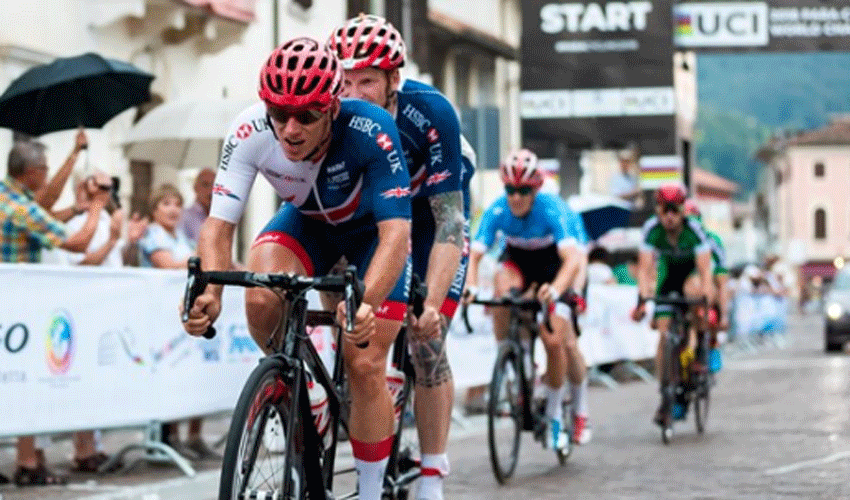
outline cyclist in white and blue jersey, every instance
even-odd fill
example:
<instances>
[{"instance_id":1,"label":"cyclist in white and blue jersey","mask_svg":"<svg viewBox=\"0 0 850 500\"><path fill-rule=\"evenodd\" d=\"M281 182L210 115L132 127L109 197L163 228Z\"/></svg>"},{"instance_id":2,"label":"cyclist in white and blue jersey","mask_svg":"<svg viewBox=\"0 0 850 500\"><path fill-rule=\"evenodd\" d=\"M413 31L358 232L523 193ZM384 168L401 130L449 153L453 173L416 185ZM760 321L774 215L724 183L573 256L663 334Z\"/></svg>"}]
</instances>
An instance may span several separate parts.
<instances>
[{"instance_id":1,"label":"cyclist in white and blue jersey","mask_svg":"<svg viewBox=\"0 0 850 500\"><path fill-rule=\"evenodd\" d=\"M235 228L257 174L263 175L286 202L262 231L249 251L248 268L254 272L324 276L342 256L356 266L365 286L362 305L357 309L354 332L346 334L342 349L352 397L349 434L357 464L359 497L370 500L379 500L394 432L394 410L385 375L387 355L405 316L411 269L409 253L410 225L410 180L396 125L388 112L365 101L340 100L344 73L336 54L311 38L297 38L272 51L260 73L260 102L240 113L226 137L213 190L212 209L199 234L198 251L204 267L211 270L228 268ZM250 333L261 348L265 347L280 318L281 304L275 294L260 287L246 290L246 309ZM185 327L190 334L201 335L221 311L221 286L211 286L196 301ZM337 321L344 325L344 301L337 305ZM368 341L367 348L354 347Z\"/></svg>"},{"instance_id":2,"label":"cyclist in white and blue jersey","mask_svg":"<svg viewBox=\"0 0 850 500\"><path fill-rule=\"evenodd\" d=\"M411 178L412 214L412 258L414 272L424 280L428 290L422 315L410 318L410 351L416 373L414 406L422 456L422 475L415 499L420 500L438 500L443 498L443 478L450 471L446 448L454 394L454 386L445 348L448 325L454 314L463 288L468 258L469 181L474 169L475 157L471 147L461 136L458 116L447 98L431 86L412 80L401 81L400 69L405 63L405 45L401 35L386 19L372 15L361 15L347 21L332 31L327 45L338 54L345 70L344 95L369 101L382 107L395 117Z\"/></svg>"},{"instance_id":3,"label":"cyclist in white and blue jersey","mask_svg":"<svg viewBox=\"0 0 850 500\"><path fill-rule=\"evenodd\" d=\"M497 233L503 234L505 246L500 258L501 266L494 279L495 296L504 296L513 288L527 290L537 286L537 297L543 304L551 304L565 293L576 280L584 258L583 234L577 234L575 220L570 221L572 226L568 231L567 222L573 213L560 198L551 194L538 192L543 182L536 155L529 150L523 149L509 155L499 168L507 195L496 200L483 216L476 236L472 243L468 277L470 283L477 283L479 263L484 254L496 241ZM569 321L570 313L568 306L558 302L551 320L552 332L542 327L541 339L547 352L547 370L544 378L546 394L546 414L549 423L548 446L563 448L567 445L567 434L561 430L562 404L565 392L564 381L567 374L572 385L580 390L586 377L586 366L577 345L576 335ZM494 330L499 341L506 336L509 320L509 311L503 308L493 309ZM575 441L586 442L586 414L574 416ZM474 296L477 290L469 285L465 295Z\"/></svg>"}]
</instances>

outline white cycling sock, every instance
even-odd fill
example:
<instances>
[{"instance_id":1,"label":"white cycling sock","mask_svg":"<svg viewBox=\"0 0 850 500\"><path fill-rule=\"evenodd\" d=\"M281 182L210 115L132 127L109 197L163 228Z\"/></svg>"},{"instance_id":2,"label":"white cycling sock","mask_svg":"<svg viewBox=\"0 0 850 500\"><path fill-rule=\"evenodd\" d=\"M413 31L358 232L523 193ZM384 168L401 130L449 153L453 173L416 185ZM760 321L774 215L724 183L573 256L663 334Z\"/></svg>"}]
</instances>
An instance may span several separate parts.
<instances>
[{"instance_id":1,"label":"white cycling sock","mask_svg":"<svg viewBox=\"0 0 850 500\"><path fill-rule=\"evenodd\" d=\"M423 454L421 461L421 474L417 491L416 500L443 500L443 479L449 472L449 462L446 453L441 454Z\"/></svg>"},{"instance_id":2,"label":"white cycling sock","mask_svg":"<svg viewBox=\"0 0 850 500\"><path fill-rule=\"evenodd\" d=\"M545 413L548 418L556 420L560 420L563 415L563 406L562 406L565 387L563 385L555 389L547 384L545 385L546 405Z\"/></svg>"},{"instance_id":3,"label":"white cycling sock","mask_svg":"<svg viewBox=\"0 0 850 500\"><path fill-rule=\"evenodd\" d=\"M353 454L355 458L355 465L358 475L358 484L359 498L363 500L380 500L383 490L383 481L392 445L392 436L376 443L366 443L350 438Z\"/></svg>"},{"instance_id":4,"label":"white cycling sock","mask_svg":"<svg viewBox=\"0 0 850 500\"><path fill-rule=\"evenodd\" d=\"M571 384L572 408L573 415L580 415L588 418L588 377L585 377L580 384Z\"/></svg>"}]
</instances>

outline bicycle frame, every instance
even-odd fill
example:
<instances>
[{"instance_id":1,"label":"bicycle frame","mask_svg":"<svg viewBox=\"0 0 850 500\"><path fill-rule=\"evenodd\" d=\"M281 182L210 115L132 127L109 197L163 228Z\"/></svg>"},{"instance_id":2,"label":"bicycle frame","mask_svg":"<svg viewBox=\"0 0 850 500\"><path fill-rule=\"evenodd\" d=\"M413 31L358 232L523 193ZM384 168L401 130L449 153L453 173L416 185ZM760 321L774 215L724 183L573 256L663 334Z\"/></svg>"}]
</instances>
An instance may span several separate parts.
<instances>
[{"instance_id":1,"label":"bicycle frame","mask_svg":"<svg viewBox=\"0 0 850 500\"><path fill-rule=\"evenodd\" d=\"M265 358L277 360L282 366L282 376L293 392L289 404L286 429L286 453L283 471L291 470L295 439L296 419L302 419L304 434L304 472L311 499L327 499L327 492L332 491L335 459L340 424L349 429L350 406L345 397L343 358L340 352L334 359L332 374L327 370L307 332L307 326L327 325L336 327L336 346L343 346L343 329L337 325L332 312L307 310L306 292L312 289L320 291L344 291L347 312L346 325L353 325L354 313L362 296L361 285L356 278L354 268L350 266L342 276L311 278L279 274L261 274L227 271L201 272L199 259L191 258L189 264L189 275L184 303L184 322L192 305L208 284L233 285L248 287L262 286L274 292L289 309L282 314L266 346L272 352ZM309 369L316 383L321 384L326 391L331 418L329 423L332 440L323 453L319 454L321 439L313 422L308 395L305 369ZM415 375L407 351L406 335L401 334L396 338L393 360L407 375L411 384ZM419 476L419 469L412 469L397 477L394 470L385 476L389 487L395 491L409 484ZM421 314L422 302L427 294L426 287L416 279L411 288L411 299L415 314ZM401 423L395 430L390 462L397 469L400 441ZM404 389L401 405L406 405L412 391ZM211 338L216 334L211 327L204 336ZM291 478L285 471L284 484L290 484ZM355 493L340 498L356 498ZM256 455L257 440L251 454ZM264 422L269 415L263 415Z\"/></svg>"}]
</instances>

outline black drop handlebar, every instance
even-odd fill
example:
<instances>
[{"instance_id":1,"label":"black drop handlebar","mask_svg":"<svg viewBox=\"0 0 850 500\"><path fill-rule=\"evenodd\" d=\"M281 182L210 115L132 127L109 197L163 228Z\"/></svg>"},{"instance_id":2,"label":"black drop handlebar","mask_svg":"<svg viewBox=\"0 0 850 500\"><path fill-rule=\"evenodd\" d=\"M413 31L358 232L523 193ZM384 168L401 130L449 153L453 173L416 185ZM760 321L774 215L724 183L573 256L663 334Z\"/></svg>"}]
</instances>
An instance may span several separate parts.
<instances>
[{"instance_id":1,"label":"black drop handlebar","mask_svg":"<svg viewBox=\"0 0 850 500\"><path fill-rule=\"evenodd\" d=\"M468 333L472 333L473 330L468 317L468 304L474 304L495 307L505 307L534 312L540 311L543 307L539 301L535 298L528 298L522 297L521 292L517 289L511 289L508 296L492 299L480 299L476 297L468 302L463 303L461 313ZM544 317L544 324L547 330L552 331L550 320L550 314L547 308Z\"/></svg>"},{"instance_id":2,"label":"black drop handlebar","mask_svg":"<svg viewBox=\"0 0 850 500\"><path fill-rule=\"evenodd\" d=\"M346 304L346 323L345 328L347 332L353 331L355 316L363 297L363 285L357 278L355 266L348 266L341 275L333 275L318 277L308 277L290 274L275 274L238 271L202 271L199 257L191 257L188 262L188 276L183 305L182 322L188 321L190 311L195 301L204 291L207 285L233 285L249 288L260 287L281 289L297 293L312 289L322 291L343 293ZM204 334L205 338L212 339L216 333L215 328L210 326ZM368 347L368 341L357 346L363 348Z\"/></svg>"},{"instance_id":3,"label":"black drop handlebar","mask_svg":"<svg viewBox=\"0 0 850 500\"><path fill-rule=\"evenodd\" d=\"M684 307L697 306L707 306L707 300L705 296L698 298L690 298L673 295L659 295L661 296L647 297L639 296L638 301L639 305L651 300L657 305L668 305Z\"/></svg>"}]
</instances>

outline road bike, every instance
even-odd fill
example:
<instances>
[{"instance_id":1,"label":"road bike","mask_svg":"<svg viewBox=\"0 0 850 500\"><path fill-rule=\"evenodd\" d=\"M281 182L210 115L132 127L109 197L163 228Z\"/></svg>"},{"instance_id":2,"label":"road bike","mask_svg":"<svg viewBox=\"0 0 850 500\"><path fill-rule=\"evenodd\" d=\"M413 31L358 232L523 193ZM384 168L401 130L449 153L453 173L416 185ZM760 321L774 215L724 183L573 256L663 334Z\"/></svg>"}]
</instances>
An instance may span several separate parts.
<instances>
[{"instance_id":1,"label":"road bike","mask_svg":"<svg viewBox=\"0 0 850 500\"><path fill-rule=\"evenodd\" d=\"M694 316L698 309L705 311L707 302L704 297L699 299L683 298L674 294L664 296L657 296L651 299L657 307L661 305L671 306L672 313L670 326L663 346L662 369L660 380L661 404L659 417L656 421L661 427L662 441L668 445L673 437L673 423L677 417L674 413L674 406L679 405L679 411L686 413L689 406L693 402L696 429L699 434L704 433L708 417L712 377L708 370L708 359L710 347L710 334L700 328L697 332L697 348L693 359L684 368L681 355L688 343L688 332L696 325Z\"/></svg>"},{"instance_id":2,"label":"road bike","mask_svg":"<svg viewBox=\"0 0 850 500\"><path fill-rule=\"evenodd\" d=\"M356 269L349 265L342 274L319 277L234 271L201 271L199 258L191 258L184 301L184 322L195 300L209 284L267 288L276 294L285 306L278 325L265 347L272 352L260 360L245 384L233 413L223 460L219 494L219 500L275 499L300 499L321 500L358 498L357 491L335 498L333 491L334 476L344 471L335 471L337 439L341 426L347 433L350 409L341 354L335 357L331 374L326 368L308 334L308 326L336 325L333 312L308 310L307 291L343 293L347 314L345 329L350 330L362 296L362 285L356 277ZM410 486L420 475L419 463L411 457L412 451L401 443L402 424L397 419L391 454L385 477L383 497L388 500L406 500ZM413 385L413 371L408 352L406 335L402 331L395 341L392 360L407 376L395 398L396 408L407 408ZM414 309L420 308L425 292L423 286L414 286L411 293ZM320 386L327 398L326 404L311 405L311 392ZM343 330L336 327L336 345L341 347ZM204 336L211 339L216 331L212 328Z\"/></svg>"},{"instance_id":3,"label":"road bike","mask_svg":"<svg viewBox=\"0 0 850 500\"><path fill-rule=\"evenodd\" d=\"M495 299L484 299L474 298L467 303L493 307L508 307L510 312L509 326L505 340L500 346L489 387L487 405L489 457L494 475L499 484L506 484L515 471L518 461L521 431L531 431L535 439L545 446L546 432L545 399L534 399L534 385L537 378L537 369L534 359L535 339L540 335L540 326L536 320L536 314L543 308L537 299L525 298L518 289L511 289L506 297ZM559 465L564 466L573 448L572 438L571 401L565 400L561 428L567 435L567 448L555 450ZM468 317L467 304L463 305L462 314L468 332L473 332ZM543 315L546 328L551 331L548 313ZM562 296L564 301L573 306L572 302ZM573 308L574 327L577 327Z\"/></svg>"}]
</instances>

